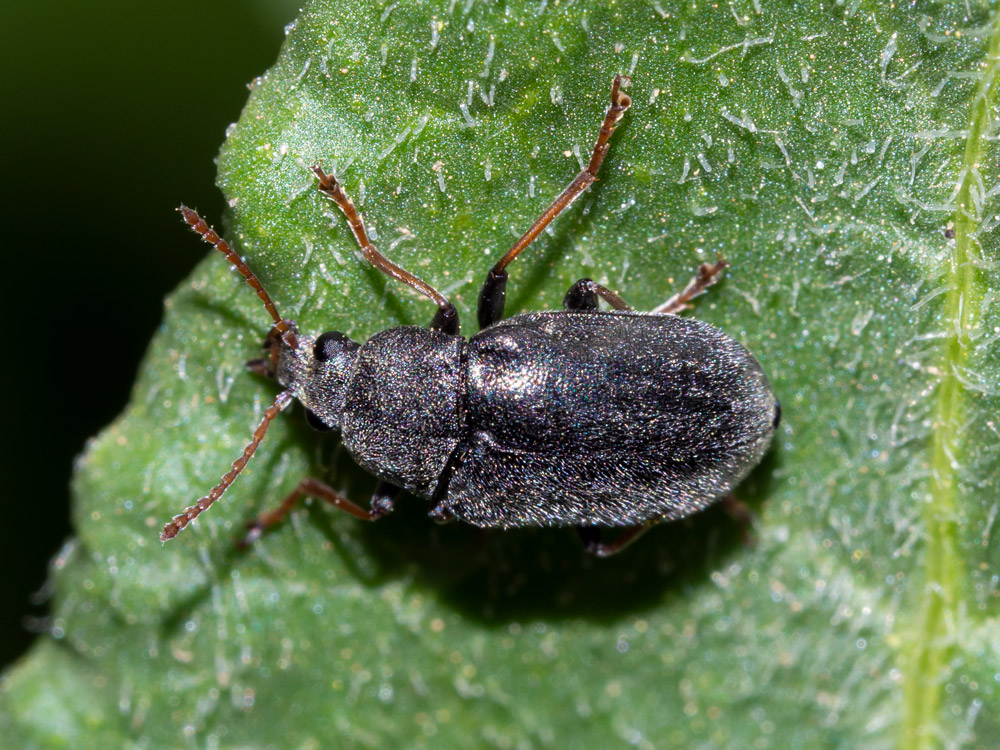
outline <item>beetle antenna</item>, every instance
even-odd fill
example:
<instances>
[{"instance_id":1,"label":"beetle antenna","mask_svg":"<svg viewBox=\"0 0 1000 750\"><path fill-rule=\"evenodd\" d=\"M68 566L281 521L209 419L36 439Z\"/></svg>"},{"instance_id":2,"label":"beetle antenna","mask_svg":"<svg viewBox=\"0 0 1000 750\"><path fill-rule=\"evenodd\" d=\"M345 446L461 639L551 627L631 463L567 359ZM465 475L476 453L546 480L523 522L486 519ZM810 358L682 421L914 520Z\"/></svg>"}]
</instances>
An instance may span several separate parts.
<instances>
[{"instance_id":1,"label":"beetle antenna","mask_svg":"<svg viewBox=\"0 0 1000 750\"><path fill-rule=\"evenodd\" d=\"M160 537L162 543L174 537L192 521L209 508L227 489L244 469L262 441L270 424L277 415L292 402L292 393L286 390L278 394L273 404L265 410L263 418L254 432L251 440L245 447L241 456L233 463L231 468L207 496L202 497L193 505L188 507L181 513L175 516L164 527Z\"/></svg>"},{"instance_id":2,"label":"beetle antenna","mask_svg":"<svg viewBox=\"0 0 1000 750\"><path fill-rule=\"evenodd\" d=\"M196 211L182 205L178 208L186 224L206 242L222 253L226 258L246 280L262 301L266 309L273 319L275 329L279 332L284 343L294 349L298 346L297 336L286 321L280 317L273 302L260 281L246 263L215 230L204 221Z\"/></svg>"}]
</instances>

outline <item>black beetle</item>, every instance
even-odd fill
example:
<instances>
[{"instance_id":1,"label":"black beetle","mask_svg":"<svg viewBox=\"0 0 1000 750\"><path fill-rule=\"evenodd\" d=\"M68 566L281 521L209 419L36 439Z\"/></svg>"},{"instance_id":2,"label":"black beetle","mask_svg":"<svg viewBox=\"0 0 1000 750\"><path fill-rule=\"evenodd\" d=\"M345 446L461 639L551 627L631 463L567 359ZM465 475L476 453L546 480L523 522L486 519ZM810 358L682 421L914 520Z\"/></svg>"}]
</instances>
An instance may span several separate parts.
<instances>
[{"instance_id":1,"label":"black beetle","mask_svg":"<svg viewBox=\"0 0 1000 750\"><path fill-rule=\"evenodd\" d=\"M632 100L619 89L628 80L618 75L590 163L490 271L479 295L479 333L467 340L460 337L457 310L441 293L388 260L370 243L361 217L335 178L314 166L319 188L342 209L367 261L435 301L439 308L429 328L403 326L386 330L359 344L334 331L316 337L300 335L292 321L281 319L258 279L233 250L192 209L180 207L186 223L227 257L256 291L275 322L263 345L268 357L248 363L250 369L275 379L285 388L268 409L241 457L210 493L166 524L160 540L169 540L220 497L246 465L276 414L298 398L314 428L338 431L355 461L381 480L367 511L316 479L306 477L276 510L251 522L248 541L282 519L301 497L318 497L364 520L374 520L389 512L401 488L430 500L435 521L461 520L481 527L576 526L588 550L602 557L614 553L659 521L682 518L711 504L743 478L765 453L779 420L780 407L758 362L741 344L710 325L674 315L717 279L727 263L703 264L686 289L650 313L633 312L615 293L586 278L572 285L564 300L565 312L532 312L503 320L507 266L558 215L596 180L611 134ZM607 545L600 538L603 527L626 527ZM614 311L598 311L598 298L604 299Z\"/></svg>"}]
</instances>

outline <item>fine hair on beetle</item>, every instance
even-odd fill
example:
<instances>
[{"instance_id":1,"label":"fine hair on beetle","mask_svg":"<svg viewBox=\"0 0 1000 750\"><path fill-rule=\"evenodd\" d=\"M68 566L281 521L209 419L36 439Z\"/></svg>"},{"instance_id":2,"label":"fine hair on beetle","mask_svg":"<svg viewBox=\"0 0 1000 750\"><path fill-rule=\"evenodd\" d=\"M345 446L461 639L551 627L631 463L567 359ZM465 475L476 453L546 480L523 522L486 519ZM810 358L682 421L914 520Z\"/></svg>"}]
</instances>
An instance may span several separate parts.
<instances>
[{"instance_id":1,"label":"fine hair on beetle","mask_svg":"<svg viewBox=\"0 0 1000 750\"><path fill-rule=\"evenodd\" d=\"M728 265L724 259L700 265L692 281L679 293L649 312L634 311L618 294L586 277L571 285L560 309L504 317L508 265L596 180L617 124L631 105L625 76L615 76L608 105L589 162L487 274L478 299L479 332L466 339L459 334L459 313L443 293L389 260L371 243L363 219L335 176L314 165L317 189L341 210L366 262L432 301L438 307L428 327L397 326L357 343L336 330L309 336L283 317L251 268L194 210L181 206L181 216L192 230L226 257L260 298L273 323L263 342L264 357L247 363L250 370L282 385L240 456L212 490L165 524L160 539L169 540L218 500L248 464L277 414L297 399L313 429L337 432L353 460L380 480L366 509L314 477L305 477L275 508L251 521L242 544L249 544L284 518L303 497L318 498L362 520L374 521L390 512L403 489L430 502L430 516L439 523L457 520L480 527L575 526L586 550L601 557L617 553L656 523L686 517L727 495L763 457L778 425L781 408L757 359L736 340L709 324L677 315L719 278ZM602 534L611 527L621 531L608 542Z\"/></svg>"}]
</instances>

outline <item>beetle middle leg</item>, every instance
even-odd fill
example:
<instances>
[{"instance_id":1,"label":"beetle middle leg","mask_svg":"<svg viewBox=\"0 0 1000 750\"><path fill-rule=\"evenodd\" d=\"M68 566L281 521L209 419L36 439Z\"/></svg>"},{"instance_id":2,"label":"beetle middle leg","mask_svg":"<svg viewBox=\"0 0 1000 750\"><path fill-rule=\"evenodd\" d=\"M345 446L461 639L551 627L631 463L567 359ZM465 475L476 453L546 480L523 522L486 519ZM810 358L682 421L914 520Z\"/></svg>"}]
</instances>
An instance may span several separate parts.
<instances>
[{"instance_id":1,"label":"beetle middle leg","mask_svg":"<svg viewBox=\"0 0 1000 750\"><path fill-rule=\"evenodd\" d=\"M313 166L312 170L319 180L319 190L333 200L345 215L352 231L365 259L376 268L392 278L402 282L433 301L439 307L429 327L449 334L457 335L459 331L459 320L456 308L446 297L424 281L395 264L378 251L369 239L361 215L334 176L326 173L318 166Z\"/></svg>"},{"instance_id":2,"label":"beetle middle leg","mask_svg":"<svg viewBox=\"0 0 1000 750\"><path fill-rule=\"evenodd\" d=\"M526 232L489 272L480 292L478 307L478 321L480 330L497 322L503 317L505 302L505 291L508 275L505 268L511 262L534 241L543 230L597 180L597 174L607 153L609 140L618 122L631 104L631 98L620 90L621 85L629 82L627 77L617 75L613 80L610 105L606 113L588 166L582 170Z\"/></svg>"},{"instance_id":3,"label":"beetle middle leg","mask_svg":"<svg viewBox=\"0 0 1000 750\"><path fill-rule=\"evenodd\" d=\"M248 546L261 537L265 530L281 522L299 501L307 497L317 498L362 520L375 521L391 512L395 499L402 490L381 480L377 485L368 510L360 507L321 481L311 477L305 477L282 501L278 507L271 511L262 514L252 521L247 523L247 534L237 545L241 547Z\"/></svg>"}]
</instances>

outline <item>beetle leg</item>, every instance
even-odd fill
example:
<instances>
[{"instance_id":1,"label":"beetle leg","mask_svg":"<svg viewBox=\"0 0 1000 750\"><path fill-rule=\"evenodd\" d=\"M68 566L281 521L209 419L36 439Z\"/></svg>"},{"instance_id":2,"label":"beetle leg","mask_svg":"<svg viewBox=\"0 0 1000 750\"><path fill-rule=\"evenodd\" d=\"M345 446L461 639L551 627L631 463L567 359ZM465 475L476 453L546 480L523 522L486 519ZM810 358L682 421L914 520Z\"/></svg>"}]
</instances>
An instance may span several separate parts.
<instances>
[{"instance_id":1,"label":"beetle leg","mask_svg":"<svg viewBox=\"0 0 1000 750\"><path fill-rule=\"evenodd\" d=\"M646 523L625 528L611 543L602 542L604 529L597 527L577 527L577 532L586 551L599 557L604 558L618 553L648 531L654 524Z\"/></svg>"},{"instance_id":2,"label":"beetle leg","mask_svg":"<svg viewBox=\"0 0 1000 750\"><path fill-rule=\"evenodd\" d=\"M729 266L728 262L720 255L718 261L714 264L703 263L699 266L696 276L692 279L681 293L673 296L661 305L650 312L658 314L675 314L689 307L690 301L701 294L710 286L718 281L723 270Z\"/></svg>"},{"instance_id":3,"label":"beetle leg","mask_svg":"<svg viewBox=\"0 0 1000 750\"><path fill-rule=\"evenodd\" d=\"M381 481L377 485L368 510L363 509L334 490L326 484L314 478L305 477L293 491L286 496L279 506L272 511L264 513L246 524L248 534L237 544L241 548L245 548L261 537L264 531L282 521L300 500L306 497L318 498L362 520L374 521L386 515L392 510L394 501L401 489Z\"/></svg>"},{"instance_id":4,"label":"beetle leg","mask_svg":"<svg viewBox=\"0 0 1000 750\"><path fill-rule=\"evenodd\" d=\"M505 301L505 289L508 277L505 267L531 244L544 229L591 185L597 180L597 175L608 149L608 142L618 122L631 104L631 98L619 90L620 86L629 82L629 78L619 75L614 78L611 95L611 104L607 111L588 166L582 170L526 232L489 272L480 292L478 307L478 322L481 329L498 322L503 316Z\"/></svg>"},{"instance_id":5,"label":"beetle leg","mask_svg":"<svg viewBox=\"0 0 1000 750\"><path fill-rule=\"evenodd\" d=\"M751 508L732 493L727 493L717 500L722 508L738 526L742 543L746 546L755 546L756 540L753 531L756 518Z\"/></svg>"},{"instance_id":6,"label":"beetle leg","mask_svg":"<svg viewBox=\"0 0 1000 750\"><path fill-rule=\"evenodd\" d=\"M376 268L392 278L402 282L421 294L429 298L437 304L438 310L431 322L430 328L455 335L459 333L459 321L457 311L453 304L437 290L419 278L395 264L379 252L369 239L361 215L334 176L326 173L318 166L313 166L312 170L319 180L319 190L334 201L344 214L365 259Z\"/></svg>"},{"instance_id":7,"label":"beetle leg","mask_svg":"<svg viewBox=\"0 0 1000 750\"><path fill-rule=\"evenodd\" d=\"M564 298L563 304L566 311L583 312L598 310L598 298L602 298L614 309L620 311L628 311L632 309L624 300L615 293L603 286L589 279L584 278L577 281L569 290Z\"/></svg>"}]
</instances>

